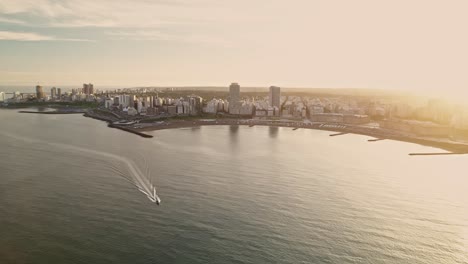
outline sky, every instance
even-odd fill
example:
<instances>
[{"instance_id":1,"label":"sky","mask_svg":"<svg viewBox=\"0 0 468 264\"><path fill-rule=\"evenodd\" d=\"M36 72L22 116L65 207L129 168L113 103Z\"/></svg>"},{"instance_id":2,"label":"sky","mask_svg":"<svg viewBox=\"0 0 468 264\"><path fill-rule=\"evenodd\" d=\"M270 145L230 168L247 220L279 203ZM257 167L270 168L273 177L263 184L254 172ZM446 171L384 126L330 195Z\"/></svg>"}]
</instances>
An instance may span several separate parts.
<instances>
[{"instance_id":1,"label":"sky","mask_svg":"<svg viewBox=\"0 0 468 264\"><path fill-rule=\"evenodd\" d=\"M237 81L243 86L267 87L273 85L284 87L357 88L381 88L430 93L434 92L468 96L468 36L466 32L468 0L437 1L429 0L283 0L133 0L0 0L0 85L79 85L90 82L97 86L225 86Z\"/></svg>"}]
</instances>

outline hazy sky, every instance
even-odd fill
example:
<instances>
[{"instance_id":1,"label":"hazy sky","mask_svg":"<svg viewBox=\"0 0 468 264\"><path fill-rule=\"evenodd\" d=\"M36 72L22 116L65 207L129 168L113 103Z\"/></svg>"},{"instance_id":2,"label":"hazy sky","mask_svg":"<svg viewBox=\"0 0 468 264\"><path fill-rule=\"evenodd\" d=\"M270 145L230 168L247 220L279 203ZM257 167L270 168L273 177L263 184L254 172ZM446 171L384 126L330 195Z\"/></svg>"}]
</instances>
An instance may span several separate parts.
<instances>
[{"instance_id":1,"label":"hazy sky","mask_svg":"<svg viewBox=\"0 0 468 264\"><path fill-rule=\"evenodd\" d=\"M98 86L120 85L125 86L152 85L227 85L234 80L244 86L337 87L389 88L423 91L449 91L462 94L468 90L468 36L466 28L468 24L468 0L394 0L390 1L368 0L291 0L287 1L263 0L143 0L135 1L113 0L0 0L0 84L32 85L39 83L46 85L79 85L84 82L91 82Z\"/></svg>"}]
</instances>

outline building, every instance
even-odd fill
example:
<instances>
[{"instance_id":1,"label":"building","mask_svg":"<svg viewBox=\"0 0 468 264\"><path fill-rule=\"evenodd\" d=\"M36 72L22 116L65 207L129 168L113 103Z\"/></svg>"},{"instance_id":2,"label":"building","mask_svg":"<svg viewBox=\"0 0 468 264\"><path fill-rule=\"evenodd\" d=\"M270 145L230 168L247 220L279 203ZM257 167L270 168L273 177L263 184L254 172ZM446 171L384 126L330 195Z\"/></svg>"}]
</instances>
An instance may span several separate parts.
<instances>
[{"instance_id":1,"label":"building","mask_svg":"<svg viewBox=\"0 0 468 264\"><path fill-rule=\"evenodd\" d=\"M177 111L176 106L172 105L171 105L167 107L167 113L170 115L176 115L177 112L175 111Z\"/></svg>"},{"instance_id":2,"label":"building","mask_svg":"<svg viewBox=\"0 0 468 264\"><path fill-rule=\"evenodd\" d=\"M94 89L93 84L89 83L90 84L83 84L83 93L89 95L94 94Z\"/></svg>"},{"instance_id":3,"label":"building","mask_svg":"<svg viewBox=\"0 0 468 264\"><path fill-rule=\"evenodd\" d=\"M5 93L4 92L0 92L0 102L4 102L5 100Z\"/></svg>"},{"instance_id":4,"label":"building","mask_svg":"<svg viewBox=\"0 0 468 264\"><path fill-rule=\"evenodd\" d=\"M45 97L45 92L44 94L42 86L38 85L36 87L36 98L39 99L44 99Z\"/></svg>"},{"instance_id":5,"label":"building","mask_svg":"<svg viewBox=\"0 0 468 264\"><path fill-rule=\"evenodd\" d=\"M129 107L127 111L127 114L131 116L134 116L138 114L137 110L135 108L131 107Z\"/></svg>"},{"instance_id":6,"label":"building","mask_svg":"<svg viewBox=\"0 0 468 264\"><path fill-rule=\"evenodd\" d=\"M215 99L215 98L213 99L206 104L208 105L204 108L204 112L208 113L215 114L219 112L224 112L227 108L226 106L227 104L228 103L221 99Z\"/></svg>"},{"instance_id":7,"label":"building","mask_svg":"<svg viewBox=\"0 0 468 264\"><path fill-rule=\"evenodd\" d=\"M57 95L58 99L61 99L62 94L61 89L62 88L57 88Z\"/></svg>"},{"instance_id":8,"label":"building","mask_svg":"<svg viewBox=\"0 0 468 264\"><path fill-rule=\"evenodd\" d=\"M270 106L275 107L281 108L280 107L280 100L281 96L280 87L272 86L269 89L269 102Z\"/></svg>"},{"instance_id":9,"label":"building","mask_svg":"<svg viewBox=\"0 0 468 264\"><path fill-rule=\"evenodd\" d=\"M189 114L194 115L200 114L202 110L203 99L199 96L191 96L188 98L189 108Z\"/></svg>"},{"instance_id":10,"label":"building","mask_svg":"<svg viewBox=\"0 0 468 264\"><path fill-rule=\"evenodd\" d=\"M135 105L136 100L135 95L130 95L129 98L128 106L134 108L136 107L136 103Z\"/></svg>"},{"instance_id":11,"label":"building","mask_svg":"<svg viewBox=\"0 0 468 264\"><path fill-rule=\"evenodd\" d=\"M154 107L148 107L146 111L147 113L147 115L159 115L159 109Z\"/></svg>"},{"instance_id":12,"label":"building","mask_svg":"<svg viewBox=\"0 0 468 264\"><path fill-rule=\"evenodd\" d=\"M256 109L255 108L254 104L250 102L244 102L240 105L239 110L239 115L248 116L253 116L253 113L254 115Z\"/></svg>"},{"instance_id":13,"label":"building","mask_svg":"<svg viewBox=\"0 0 468 264\"><path fill-rule=\"evenodd\" d=\"M110 98L106 98L104 104L105 104L105 108L109 108L107 109L111 108L114 103L114 100Z\"/></svg>"},{"instance_id":14,"label":"building","mask_svg":"<svg viewBox=\"0 0 468 264\"><path fill-rule=\"evenodd\" d=\"M232 83L229 88L229 101L231 104L234 103L238 103L240 99L240 85L237 83Z\"/></svg>"},{"instance_id":15,"label":"building","mask_svg":"<svg viewBox=\"0 0 468 264\"><path fill-rule=\"evenodd\" d=\"M57 89L58 88L55 87L51 88L51 98L54 99L56 98L57 94Z\"/></svg>"}]
</instances>

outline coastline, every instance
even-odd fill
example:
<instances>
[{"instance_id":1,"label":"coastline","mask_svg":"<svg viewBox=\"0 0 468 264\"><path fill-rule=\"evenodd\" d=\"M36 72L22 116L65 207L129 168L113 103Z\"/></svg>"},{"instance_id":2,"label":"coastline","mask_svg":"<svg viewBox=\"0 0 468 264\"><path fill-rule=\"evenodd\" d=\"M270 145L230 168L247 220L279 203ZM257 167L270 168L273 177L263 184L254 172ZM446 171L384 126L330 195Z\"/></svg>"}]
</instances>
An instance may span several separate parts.
<instances>
[{"instance_id":1,"label":"coastline","mask_svg":"<svg viewBox=\"0 0 468 264\"><path fill-rule=\"evenodd\" d=\"M318 124L309 124L301 122L268 122L253 120L240 120L218 119L214 120L196 120L186 121L182 120L172 121L162 121L156 125L155 123L142 125L141 122L138 126L130 128L139 132L155 131L169 129L186 128L203 126L224 125L241 125L250 127L255 126L281 127L286 128L291 128L292 130L301 129L310 129L334 132L341 134L353 134L373 137L377 140L371 140L370 142L385 140L385 139L411 143L437 148L456 154L468 154L468 144L443 140L438 140L400 134L396 131L392 131L376 128L342 124L328 124L324 123Z\"/></svg>"},{"instance_id":2,"label":"coastline","mask_svg":"<svg viewBox=\"0 0 468 264\"><path fill-rule=\"evenodd\" d=\"M169 118L159 120L155 120L151 123L141 122L134 125L119 125L113 123L122 119L114 113L105 111L99 111L99 113L92 111L84 111L84 113L79 111L53 111L47 112L25 111L18 111L21 113L44 114L84 114L82 116L107 122L109 127L118 129L141 136L145 138L152 138L153 136L143 132L171 129L198 127L202 126L225 125L229 126L240 125L251 127L256 126L261 126L291 128L292 130L303 129L310 129L326 131L336 133L329 136L338 136L348 134L353 134L374 137L367 142L375 142L383 140L392 140L422 145L441 149L452 154L468 154L468 143L456 142L445 139L425 138L414 135L407 135L400 132L376 127L370 127L346 124L318 123L306 123L301 120L266 120L244 119L230 119L226 118L216 119L208 119L188 117L189 120L179 119L174 120ZM428 153L432 155L444 155L448 153ZM416 153L418 156L422 153Z\"/></svg>"}]
</instances>

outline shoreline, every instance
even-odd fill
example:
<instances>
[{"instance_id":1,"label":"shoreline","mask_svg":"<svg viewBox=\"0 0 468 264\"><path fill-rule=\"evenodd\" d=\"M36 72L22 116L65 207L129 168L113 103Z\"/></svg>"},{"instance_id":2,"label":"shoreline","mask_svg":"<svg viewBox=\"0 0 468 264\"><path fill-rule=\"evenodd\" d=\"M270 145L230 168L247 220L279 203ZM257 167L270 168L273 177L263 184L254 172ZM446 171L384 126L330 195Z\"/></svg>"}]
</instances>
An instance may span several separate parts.
<instances>
[{"instance_id":1,"label":"shoreline","mask_svg":"<svg viewBox=\"0 0 468 264\"><path fill-rule=\"evenodd\" d=\"M141 127L141 123L136 127L132 127L131 129L141 132L194 127L207 126L233 125L246 126L250 127L257 126L277 127L290 128L293 130L301 129L312 129L338 133L330 135L332 136L350 134L361 135L373 137L377 140L371 140L370 142L380 141L385 139L411 143L438 148L454 154L468 154L468 145L460 142L439 141L432 139L424 138L413 136L402 135L395 131L381 130L383 129L341 124L329 124L325 123L317 124L307 124L300 122L281 123L269 122L261 122L253 120L228 120L219 119L212 121L204 121L200 120L188 121L162 121L158 124L146 124Z\"/></svg>"},{"instance_id":2,"label":"shoreline","mask_svg":"<svg viewBox=\"0 0 468 264\"><path fill-rule=\"evenodd\" d=\"M138 135L145 138L152 138L154 135L145 134L144 132L170 129L187 128L205 126L220 126L224 125L231 126L236 125L241 126L241 125L250 127L257 126L277 127L290 128L294 131L298 129L310 129L334 132L334 134L330 134L331 137L350 134L369 136L375 138L367 140L369 142L375 142L387 139L437 148L444 150L452 154L468 154L468 143L448 141L448 139L440 139L424 138L413 135L405 135L398 131L388 130L375 127L369 127L346 124L318 123L304 123L303 121L281 120L265 120L243 119L207 119L199 118L191 120L171 120L163 119L149 123L142 122L132 126L112 124L120 119L113 113L104 112L99 114L88 111L85 112L73 111L66 112L62 111L38 112L32 111L18 111L21 113L44 114L83 114L83 116L107 122L109 128L114 128Z\"/></svg>"}]
</instances>

